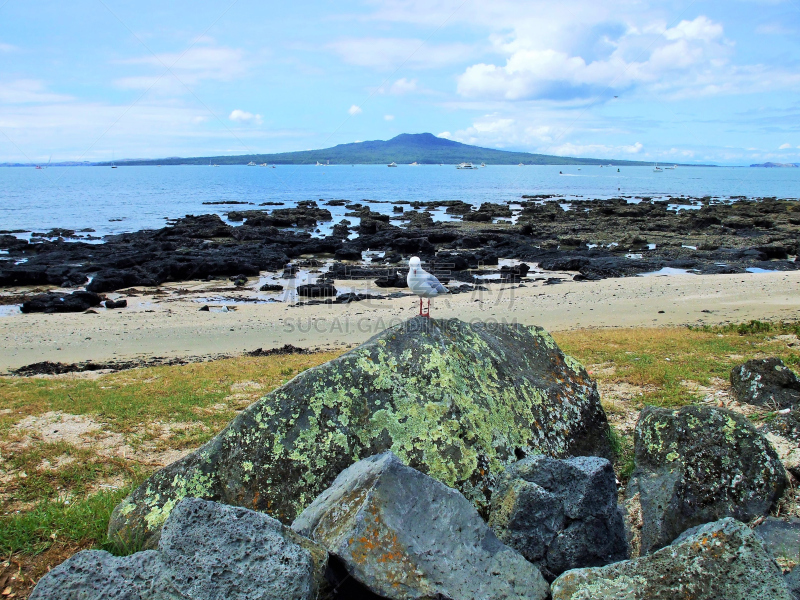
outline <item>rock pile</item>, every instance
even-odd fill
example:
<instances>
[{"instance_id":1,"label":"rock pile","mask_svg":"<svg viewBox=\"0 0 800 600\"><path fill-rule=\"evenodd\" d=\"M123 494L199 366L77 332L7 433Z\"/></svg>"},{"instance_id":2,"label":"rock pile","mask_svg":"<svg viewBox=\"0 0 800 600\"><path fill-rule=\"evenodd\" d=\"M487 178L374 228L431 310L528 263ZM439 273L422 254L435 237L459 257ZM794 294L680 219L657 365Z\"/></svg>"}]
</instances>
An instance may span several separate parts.
<instances>
[{"instance_id":1,"label":"rock pile","mask_svg":"<svg viewBox=\"0 0 800 600\"><path fill-rule=\"evenodd\" d=\"M506 465L527 454L540 453L555 457L574 455L610 456L607 423L594 382L577 362L561 353L551 336L540 328L416 318L389 329L333 361L304 372L240 413L221 433L197 451L156 473L114 510L109 533L128 539L152 539L172 509L183 497L194 496L264 511L285 523L289 523L345 469L360 458L391 450L405 463L460 491L474 506L485 513L494 479Z\"/></svg>"}]
</instances>

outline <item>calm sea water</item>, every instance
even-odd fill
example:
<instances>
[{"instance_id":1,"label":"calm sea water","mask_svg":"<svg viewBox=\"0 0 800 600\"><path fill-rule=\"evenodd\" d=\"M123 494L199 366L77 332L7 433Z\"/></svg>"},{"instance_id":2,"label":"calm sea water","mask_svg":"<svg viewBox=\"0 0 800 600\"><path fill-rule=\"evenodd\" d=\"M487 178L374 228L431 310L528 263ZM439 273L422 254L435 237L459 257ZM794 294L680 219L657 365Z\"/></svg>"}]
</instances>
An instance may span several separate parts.
<instances>
[{"instance_id":1,"label":"calm sea water","mask_svg":"<svg viewBox=\"0 0 800 600\"><path fill-rule=\"evenodd\" d=\"M453 166L401 166L394 168L371 166L280 166L273 168L234 166L220 167L180 166L158 167L57 167L40 170L29 168L0 168L0 230L48 231L53 228L79 229L92 228L97 236L163 226L166 219L192 214L216 213L222 215L231 210L255 208L262 202L283 202L288 207L301 200L402 201L462 200L470 203L515 201L525 194L558 194L568 201L619 196L686 197L712 196L723 200L733 196L795 198L800 197L800 169L718 168L681 167L656 173L651 167L624 167L572 166L491 166L475 170L458 170ZM203 205L203 202L244 201L256 206ZM336 221L345 215L344 207L330 207ZM372 209L390 213L389 205L372 203Z\"/></svg>"}]
</instances>

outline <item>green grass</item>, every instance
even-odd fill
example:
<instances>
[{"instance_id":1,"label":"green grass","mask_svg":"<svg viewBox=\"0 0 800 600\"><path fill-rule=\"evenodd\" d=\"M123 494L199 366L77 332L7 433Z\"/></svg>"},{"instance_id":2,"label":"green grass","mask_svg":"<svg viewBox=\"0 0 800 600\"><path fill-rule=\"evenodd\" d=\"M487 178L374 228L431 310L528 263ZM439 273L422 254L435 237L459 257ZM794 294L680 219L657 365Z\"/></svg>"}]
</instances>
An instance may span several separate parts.
<instances>
[{"instance_id":1,"label":"green grass","mask_svg":"<svg viewBox=\"0 0 800 600\"><path fill-rule=\"evenodd\" d=\"M789 348L785 342L775 339L775 335L796 334L800 326L796 324L765 324L757 322L723 327L583 330L555 333L554 337L564 351L578 359L592 371L592 365L603 365L604 369L592 374L600 381L622 382L643 388L643 394L636 399L637 407L652 405L667 407L676 407L697 402L702 396L691 389L691 384L708 386L714 378L728 381L731 368L747 360L762 356L776 356L795 369L800 365L800 352L798 348ZM613 373L606 373L609 367L613 367Z\"/></svg>"}]
</instances>

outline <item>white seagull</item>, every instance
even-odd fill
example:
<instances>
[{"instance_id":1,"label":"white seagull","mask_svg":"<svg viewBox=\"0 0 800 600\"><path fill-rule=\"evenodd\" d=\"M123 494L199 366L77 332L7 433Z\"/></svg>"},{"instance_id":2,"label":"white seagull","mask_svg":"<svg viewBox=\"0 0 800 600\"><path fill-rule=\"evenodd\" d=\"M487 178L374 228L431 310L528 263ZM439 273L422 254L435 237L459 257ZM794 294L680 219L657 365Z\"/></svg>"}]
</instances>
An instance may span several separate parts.
<instances>
[{"instance_id":1,"label":"white seagull","mask_svg":"<svg viewBox=\"0 0 800 600\"><path fill-rule=\"evenodd\" d=\"M420 297L420 316L429 317L430 307L430 299L449 292L439 281L435 276L422 269L419 257L414 256L409 261L409 271L407 277L407 283L412 292L416 294ZM427 312L423 313L423 305L422 298L428 298Z\"/></svg>"}]
</instances>

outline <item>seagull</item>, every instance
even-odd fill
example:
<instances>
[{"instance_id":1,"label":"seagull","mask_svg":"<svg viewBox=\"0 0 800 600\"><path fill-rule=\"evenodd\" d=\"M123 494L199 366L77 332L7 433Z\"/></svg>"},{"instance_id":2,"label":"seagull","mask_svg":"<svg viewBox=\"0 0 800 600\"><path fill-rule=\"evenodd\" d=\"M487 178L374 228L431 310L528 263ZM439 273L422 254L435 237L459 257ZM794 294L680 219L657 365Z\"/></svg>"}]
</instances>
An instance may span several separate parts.
<instances>
[{"instance_id":1,"label":"seagull","mask_svg":"<svg viewBox=\"0 0 800 600\"><path fill-rule=\"evenodd\" d=\"M409 261L409 271L407 277L407 283L412 292L416 294L420 297L420 310L419 315L429 317L430 307L430 299L439 295L449 293L447 289L443 286L435 276L422 269L419 257L414 256ZM423 313L423 305L422 298L428 298L427 312Z\"/></svg>"}]
</instances>

